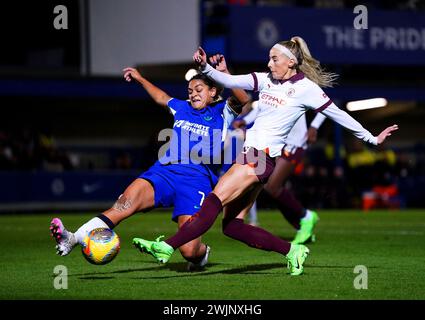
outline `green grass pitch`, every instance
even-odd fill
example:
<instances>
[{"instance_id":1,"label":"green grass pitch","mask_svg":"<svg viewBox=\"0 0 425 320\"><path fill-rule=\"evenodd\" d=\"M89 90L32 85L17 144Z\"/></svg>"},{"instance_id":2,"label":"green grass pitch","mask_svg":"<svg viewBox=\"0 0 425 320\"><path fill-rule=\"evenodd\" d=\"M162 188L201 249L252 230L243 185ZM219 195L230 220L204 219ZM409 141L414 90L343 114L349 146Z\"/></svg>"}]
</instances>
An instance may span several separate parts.
<instances>
[{"instance_id":1,"label":"green grass pitch","mask_svg":"<svg viewBox=\"0 0 425 320\"><path fill-rule=\"evenodd\" d=\"M320 219L317 227L317 242L308 245L312 253L306 262L304 275L297 277L288 276L284 257L276 253L257 250L226 237L221 232L221 217L203 238L212 248L209 267L204 271L189 273L185 271L186 263L177 251L167 265L158 265L151 256L139 253L131 244L132 238L138 236L150 239L162 234L169 236L175 231L177 225L170 221L170 213L161 211L136 215L121 223L116 229L121 239L121 251L114 261L105 266L94 266L85 261L78 247L67 258L55 255L54 240L50 237L48 227L53 214L16 215L0 215L0 231L0 299L77 299L204 300L231 299L246 300L329 299L425 299L425 210L387 211L373 211L366 213L359 211L319 211ZM259 211L260 226L285 239L292 239L294 231L277 211ZM53 269L58 265L65 265L68 271L68 289L54 289L55 275ZM62 219L67 227L72 231L93 216L88 214L63 214ZM355 289L355 278L361 274L353 272L356 265L364 265L367 269L367 289Z\"/></svg>"}]
</instances>

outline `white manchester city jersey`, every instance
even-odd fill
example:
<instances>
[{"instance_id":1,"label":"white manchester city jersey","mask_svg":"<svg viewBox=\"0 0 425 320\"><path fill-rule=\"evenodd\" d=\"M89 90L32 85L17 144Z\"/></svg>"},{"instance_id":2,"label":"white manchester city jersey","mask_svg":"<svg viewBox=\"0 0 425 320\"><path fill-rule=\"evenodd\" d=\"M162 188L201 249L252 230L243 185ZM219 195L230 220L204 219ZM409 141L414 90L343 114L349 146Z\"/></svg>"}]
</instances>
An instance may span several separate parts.
<instances>
[{"instance_id":1,"label":"white manchester city jersey","mask_svg":"<svg viewBox=\"0 0 425 320\"><path fill-rule=\"evenodd\" d=\"M287 136L285 144L291 146L291 147L307 149L308 145L307 143L308 137L308 130L307 121L304 113L298 120L292 128ZM254 107L248 114L242 117L247 126L252 126L257 116L258 111L258 107ZM326 118L326 117L319 112L315 117L310 124L310 126L318 130Z\"/></svg>"},{"instance_id":2,"label":"white manchester city jersey","mask_svg":"<svg viewBox=\"0 0 425 320\"><path fill-rule=\"evenodd\" d=\"M295 130L296 135L291 134L292 137L299 141L301 137L297 135L305 135L307 131L306 123L305 119L300 119L308 109L322 110L331 104L332 102L320 88L301 73L297 74L288 80L284 81L278 81L271 79L271 75L267 73L253 73L254 83L254 89L259 91L258 113L253 126L247 131L246 136L245 146L250 146L260 150L265 150L273 157L280 155L283 147L285 143L292 144L288 139L288 135L291 130Z\"/></svg>"},{"instance_id":3,"label":"white manchester city jersey","mask_svg":"<svg viewBox=\"0 0 425 320\"><path fill-rule=\"evenodd\" d=\"M339 109L329 98L318 85L307 78L300 72L286 80L273 80L270 73L255 73L233 76L217 71L208 64L203 72L227 88L238 88L249 90L259 91L258 113L253 126L246 133L245 146L263 150L273 157L280 156L288 135L299 118L309 109L322 113L351 131L358 138L376 145L378 140L358 122L345 112Z\"/></svg>"}]
</instances>

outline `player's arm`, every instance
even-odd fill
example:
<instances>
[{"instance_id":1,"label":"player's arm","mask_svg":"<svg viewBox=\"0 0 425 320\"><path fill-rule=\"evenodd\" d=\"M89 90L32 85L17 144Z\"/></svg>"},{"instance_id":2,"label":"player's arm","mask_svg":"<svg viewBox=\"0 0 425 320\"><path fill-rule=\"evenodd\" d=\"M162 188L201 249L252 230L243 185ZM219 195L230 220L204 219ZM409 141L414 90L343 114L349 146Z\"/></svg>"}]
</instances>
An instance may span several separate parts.
<instances>
[{"instance_id":1,"label":"player's arm","mask_svg":"<svg viewBox=\"0 0 425 320\"><path fill-rule=\"evenodd\" d=\"M247 114L249 114L254 110L252 106L252 101L250 101L252 100L248 101L248 103L244 105L240 114L239 113L239 117L245 117L249 115ZM253 121L255 120L251 121L251 122L255 122Z\"/></svg>"},{"instance_id":2,"label":"player's arm","mask_svg":"<svg viewBox=\"0 0 425 320\"><path fill-rule=\"evenodd\" d=\"M233 88L232 91L234 99L231 97L229 100L229 104L231 108L236 112L234 113L240 114L245 106L250 102L250 96L243 89L239 89ZM230 75L224 55L220 54L216 54L208 58L212 66L215 66L215 69L226 74Z\"/></svg>"},{"instance_id":3,"label":"player's arm","mask_svg":"<svg viewBox=\"0 0 425 320\"><path fill-rule=\"evenodd\" d=\"M398 130L398 125L393 125L388 127L381 132L378 136L374 136L367 130L357 121L347 113L339 108L333 103L332 103L321 112L327 117L338 123L350 131L358 138L366 142L376 145L383 143L387 137L391 135L393 131Z\"/></svg>"},{"instance_id":4,"label":"player's arm","mask_svg":"<svg viewBox=\"0 0 425 320\"><path fill-rule=\"evenodd\" d=\"M380 144L385 141L386 138L392 134L392 132L398 129L398 125L393 125L388 127L376 136L373 135L367 130L357 121L347 113L336 106L317 84L311 83L310 87L306 87L303 103L306 107L311 108L316 112L320 112L327 117L343 126L348 130L352 132L354 136L366 142L376 145Z\"/></svg>"},{"instance_id":5,"label":"player's arm","mask_svg":"<svg viewBox=\"0 0 425 320\"><path fill-rule=\"evenodd\" d=\"M197 65L198 65L202 72L211 78L215 81L221 84L227 88L232 88L249 90L253 90L256 88L256 84L252 74L240 75L231 75L217 70L207 63L207 57L205 52L200 46L193 56L193 59Z\"/></svg>"},{"instance_id":6,"label":"player's arm","mask_svg":"<svg viewBox=\"0 0 425 320\"><path fill-rule=\"evenodd\" d=\"M139 73L135 68L128 67L123 69L124 75L124 79L129 82L133 79L140 83L156 103L168 109L167 103L172 98L168 94L150 82Z\"/></svg>"},{"instance_id":7,"label":"player's arm","mask_svg":"<svg viewBox=\"0 0 425 320\"><path fill-rule=\"evenodd\" d=\"M319 112L320 113L317 113L315 117L310 124L310 127L308 128L307 137L307 142L310 144L312 144L316 142L317 140L317 136L318 130L323 123L326 118L326 116L325 116Z\"/></svg>"},{"instance_id":8,"label":"player's arm","mask_svg":"<svg viewBox=\"0 0 425 320\"><path fill-rule=\"evenodd\" d=\"M238 129L242 129L252 124L255 120L257 116L259 110L258 106L257 108L252 108L252 102L244 107L242 112L237 119L234 120L232 124L233 128ZM249 104L249 107L245 109Z\"/></svg>"}]
</instances>

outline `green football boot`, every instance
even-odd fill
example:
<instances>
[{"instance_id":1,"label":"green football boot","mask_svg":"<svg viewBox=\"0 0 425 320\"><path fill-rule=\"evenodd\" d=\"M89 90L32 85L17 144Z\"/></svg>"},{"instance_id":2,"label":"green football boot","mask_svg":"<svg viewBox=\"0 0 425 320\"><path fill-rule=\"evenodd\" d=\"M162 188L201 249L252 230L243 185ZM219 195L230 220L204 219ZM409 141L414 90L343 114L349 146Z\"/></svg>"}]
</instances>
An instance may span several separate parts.
<instances>
[{"instance_id":1,"label":"green football boot","mask_svg":"<svg viewBox=\"0 0 425 320\"><path fill-rule=\"evenodd\" d=\"M154 241L150 241L140 238L134 238L133 243L141 252L150 254L160 263L166 264L170 258L174 251L174 249L164 241L159 241L165 236L160 236Z\"/></svg>"},{"instance_id":2,"label":"green football boot","mask_svg":"<svg viewBox=\"0 0 425 320\"><path fill-rule=\"evenodd\" d=\"M300 229L298 230L296 235L294 239L291 243L294 244L304 244L310 242L315 242L316 238L315 240L314 228L317 223L319 219L318 214L314 211L309 210L310 212L310 217L308 218L306 217L301 219L300 224Z\"/></svg>"},{"instance_id":3,"label":"green football boot","mask_svg":"<svg viewBox=\"0 0 425 320\"><path fill-rule=\"evenodd\" d=\"M306 246L302 245L300 245L292 244L289 252L286 256L287 260L287 266L290 272L290 275L301 275L303 272L303 265L310 251L309 250Z\"/></svg>"}]
</instances>

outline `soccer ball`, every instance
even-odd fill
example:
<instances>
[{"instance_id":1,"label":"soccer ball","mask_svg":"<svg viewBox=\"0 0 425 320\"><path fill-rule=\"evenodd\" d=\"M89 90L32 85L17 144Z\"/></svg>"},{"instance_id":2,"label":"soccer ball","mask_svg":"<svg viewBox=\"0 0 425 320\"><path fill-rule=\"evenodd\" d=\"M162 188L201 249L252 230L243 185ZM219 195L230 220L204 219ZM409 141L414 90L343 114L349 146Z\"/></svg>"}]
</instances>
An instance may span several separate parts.
<instances>
[{"instance_id":1,"label":"soccer ball","mask_svg":"<svg viewBox=\"0 0 425 320\"><path fill-rule=\"evenodd\" d=\"M118 253L120 249L120 240L117 234L113 230L106 228L96 228L88 233L86 237L84 238L82 248L82 252L87 261L93 264L100 265L106 264L110 262L115 258Z\"/></svg>"}]
</instances>

